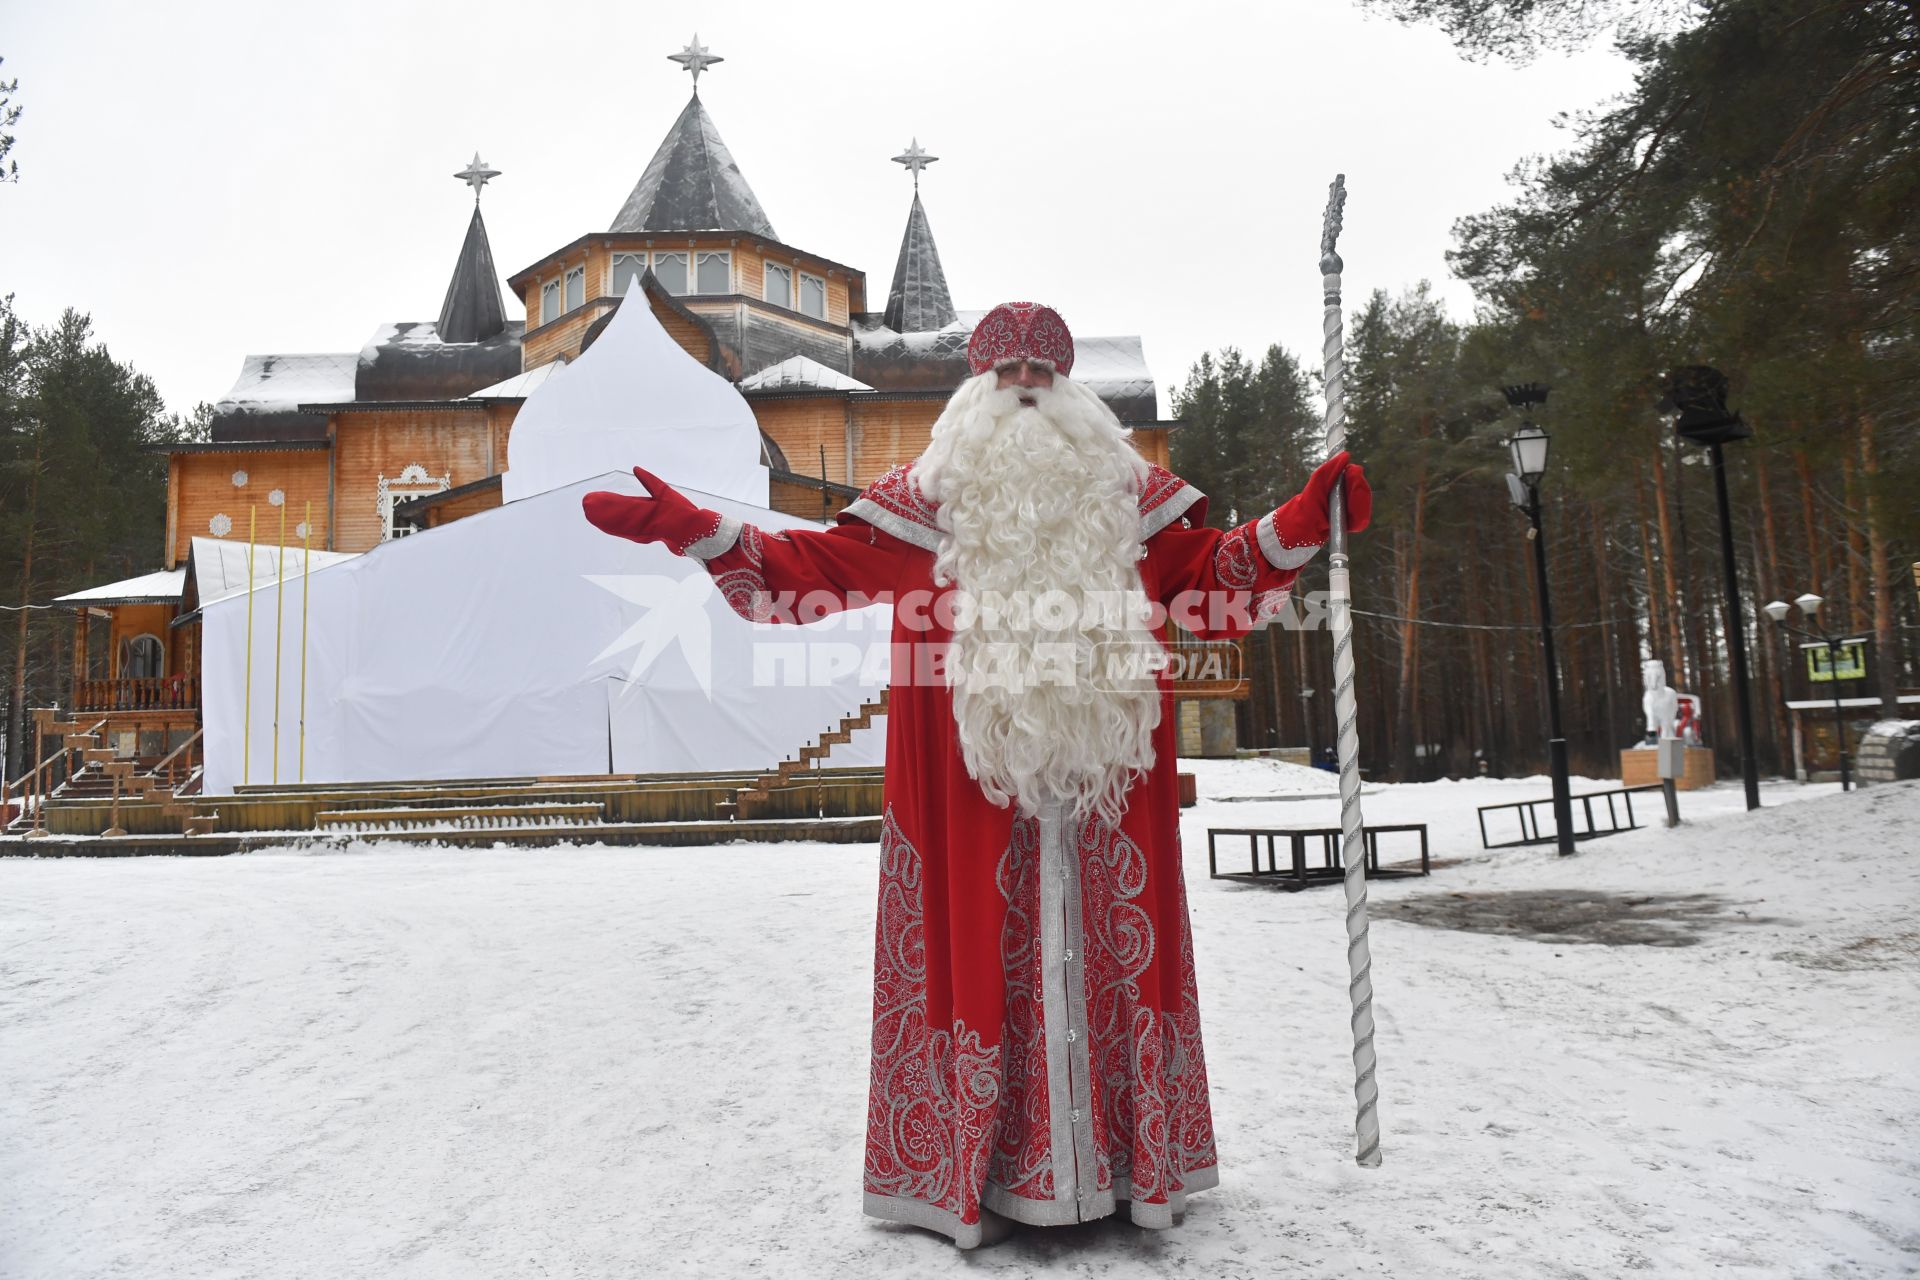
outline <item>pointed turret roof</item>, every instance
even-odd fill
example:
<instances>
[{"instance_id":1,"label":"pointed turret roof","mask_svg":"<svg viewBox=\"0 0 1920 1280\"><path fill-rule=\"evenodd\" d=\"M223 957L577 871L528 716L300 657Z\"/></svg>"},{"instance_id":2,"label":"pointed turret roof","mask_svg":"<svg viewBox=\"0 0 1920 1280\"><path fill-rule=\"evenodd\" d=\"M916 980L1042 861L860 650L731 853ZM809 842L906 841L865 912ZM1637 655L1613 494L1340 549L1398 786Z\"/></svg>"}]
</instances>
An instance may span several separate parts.
<instances>
[{"instance_id":1,"label":"pointed turret roof","mask_svg":"<svg viewBox=\"0 0 1920 1280\"><path fill-rule=\"evenodd\" d=\"M742 230L777 239L776 233L696 92L660 145L610 227L613 232L677 230Z\"/></svg>"},{"instance_id":2,"label":"pointed turret roof","mask_svg":"<svg viewBox=\"0 0 1920 1280\"><path fill-rule=\"evenodd\" d=\"M481 343L502 332L507 322L501 296L499 281L483 220L476 200L473 215L440 312L436 328L440 341L448 343Z\"/></svg>"},{"instance_id":3,"label":"pointed turret roof","mask_svg":"<svg viewBox=\"0 0 1920 1280\"><path fill-rule=\"evenodd\" d=\"M941 329L954 322L956 315L940 259L920 197L916 189L883 317L887 326L899 332L923 332Z\"/></svg>"}]
</instances>

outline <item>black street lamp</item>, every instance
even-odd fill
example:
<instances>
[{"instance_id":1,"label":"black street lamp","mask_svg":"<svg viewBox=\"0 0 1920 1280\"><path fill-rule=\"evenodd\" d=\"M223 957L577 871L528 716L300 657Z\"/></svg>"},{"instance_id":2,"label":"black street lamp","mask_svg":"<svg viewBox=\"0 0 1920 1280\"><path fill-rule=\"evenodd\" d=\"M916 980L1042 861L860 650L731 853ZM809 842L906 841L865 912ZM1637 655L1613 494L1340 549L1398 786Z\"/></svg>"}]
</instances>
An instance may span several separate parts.
<instances>
[{"instance_id":1,"label":"black street lamp","mask_svg":"<svg viewBox=\"0 0 1920 1280\"><path fill-rule=\"evenodd\" d=\"M1729 381L1719 371L1702 365L1677 368L1670 374L1668 395L1658 404L1661 410L1677 414L1675 429L1681 437L1709 448L1720 517L1720 538L1725 579L1726 611L1746 807L1749 811L1761 807L1750 702L1743 613L1731 523L1731 515L1722 445L1752 436L1752 430L1726 403Z\"/></svg>"},{"instance_id":2,"label":"black street lamp","mask_svg":"<svg viewBox=\"0 0 1920 1280\"><path fill-rule=\"evenodd\" d=\"M1845 721L1838 676L1841 639L1838 635L1821 634L1787 623L1791 607L1784 601L1774 601L1762 607L1768 616L1785 631L1806 637L1825 645L1833 699L1839 767L1843 792L1851 790L1851 781ZM1794 601L1810 624L1818 610L1824 602L1822 597L1808 592Z\"/></svg>"},{"instance_id":3,"label":"black street lamp","mask_svg":"<svg viewBox=\"0 0 1920 1280\"><path fill-rule=\"evenodd\" d=\"M1514 470L1507 479L1512 500L1530 519L1529 540L1533 543L1541 637L1546 677L1549 730L1549 760L1558 854L1566 855L1574 853L1569 771L1566 743L1562 731L1558 672L1538 485L1545 472L1551 439L1543 429L1523 417L1522 426L1507 441ZM1502 388L1509 405L1523 413L1531 406L1545 404L1549 389L1541 383L1527 383Z\"/></svg>"}]
</instances>

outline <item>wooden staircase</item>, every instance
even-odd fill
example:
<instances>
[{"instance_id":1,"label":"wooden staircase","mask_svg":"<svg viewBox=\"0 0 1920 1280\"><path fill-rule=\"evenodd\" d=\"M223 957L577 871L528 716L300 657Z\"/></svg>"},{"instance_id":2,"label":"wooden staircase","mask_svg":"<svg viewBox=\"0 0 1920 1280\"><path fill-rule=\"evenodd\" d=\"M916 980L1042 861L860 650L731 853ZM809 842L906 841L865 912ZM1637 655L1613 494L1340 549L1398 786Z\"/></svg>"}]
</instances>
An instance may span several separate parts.
<instances>
[{"instance_id":1,"label":"wooden staircase","mask_svg":"<svg viewBox=\"0 0 1920 1280\"><path fill-rule=\"evenodd\" d=\"M184 835L210 834L216 827L217 814L197 811L187 795L199 785L200 769L190 763L202 735L198 730L170 754L150 762L134 757L125 757L103 744L100 729L107 721L92 724L48 718L42 724L43 731L63 736L63 749L78 754L82 767L52 793L54 799L76 799L89 796L112 796L116 806L122 801L157 804L165 815L180 819ZM126 835L116 824L102 834Z\"/></svg>"},{"instance_id":2,"label":"wooden staircase","mask_svg":"<svg viewBox=\"0 0 1920 1280\"><path fill-rule=\"evenodd\" d=\"M772 790L807 781L802 771L817 771L818 764L829 756L834 747L847 743L858 730L869 727L876 716L887 714L889 691L884 688L876 699L862 704L856 711L842 718L836 727L823 734L813 742L801 747L796 756L784 761L773 771L759 776L746 786L737 790L731 800L719 802L717 809L721 817L734 820L741 816L743 807L755 801L764 800Z\"/></svg>"},{"instance_id":3,"label":"wooden staircase","mask_svg":"<svg viewBox=\"0 0 1920 1280\"><path fill-rule=\"evenodd\" d=\"M95 761L95 750L86 752L88 767L97 766L101 776L113 782L118 799L157 804L165 815L180 819L184 835L210 834L215 828L218 816L214 813L197 811L193 803L153 770L142 770L139 762L129 758L114 758L111 751L99 752L110 758ZM116 826L103 834L126 834ZM188 787L198 782L197 772L188 781ZM63 798L71 793L63 789L55 795ZM75 778L76 783L86 777L84 773Z\"/></svg>"}]
</instances>

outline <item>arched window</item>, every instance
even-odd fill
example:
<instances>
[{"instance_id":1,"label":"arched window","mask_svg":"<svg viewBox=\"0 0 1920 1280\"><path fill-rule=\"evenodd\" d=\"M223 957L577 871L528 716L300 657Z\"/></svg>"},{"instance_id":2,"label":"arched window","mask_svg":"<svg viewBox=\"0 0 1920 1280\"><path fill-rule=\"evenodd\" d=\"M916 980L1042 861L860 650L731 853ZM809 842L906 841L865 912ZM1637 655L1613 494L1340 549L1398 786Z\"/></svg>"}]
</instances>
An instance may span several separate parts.
<instances>
[{"instance_id":1,"label":"arched window","mask_svg":"<svg viewBox=\"0 0 1920 1280\"><path fill-rule=\"evenodd\" d=\"M122 641L120 656L120 676L124 679L155 678L164 674L165 662L164 648L158 637L152 634L142 634Z\"/></svg>"}]
</instances>

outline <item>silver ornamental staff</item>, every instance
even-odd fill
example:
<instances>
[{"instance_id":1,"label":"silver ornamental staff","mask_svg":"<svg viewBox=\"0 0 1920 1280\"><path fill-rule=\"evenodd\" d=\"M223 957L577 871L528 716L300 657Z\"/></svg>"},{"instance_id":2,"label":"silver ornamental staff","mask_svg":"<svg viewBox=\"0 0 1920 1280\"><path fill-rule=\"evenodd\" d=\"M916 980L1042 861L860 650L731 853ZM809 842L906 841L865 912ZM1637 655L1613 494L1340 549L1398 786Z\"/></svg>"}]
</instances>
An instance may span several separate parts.
<instances>
[{"instance_id":1,"label":"silver ornamental staff","mask_svg":"<svg viewBox=\"0 0 1920 1280\"><path fill-rule=\"evenodd\" d=\"M1343 483L1332 486L1329 515L1329 617L1334 642L1335 692L1345 896L1356 1100L1357 1164L1372 1168L1381 1164L1367 907L1366 866L1358 759L1357 707ZM1335 250L1346 196L1343 173L1332 182L1324 220L1319 266L1323 276L1323 365L1326 402L1326 451L1330 457L1346 447L1346 421L1342 303L1342 260Z\"/></svg>"}]
</instances>

